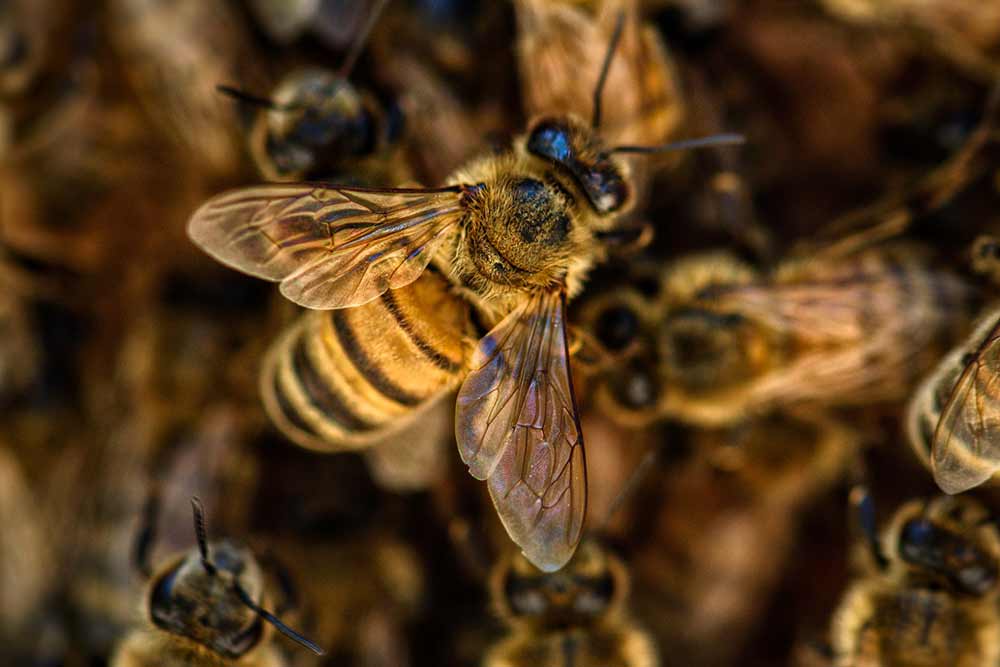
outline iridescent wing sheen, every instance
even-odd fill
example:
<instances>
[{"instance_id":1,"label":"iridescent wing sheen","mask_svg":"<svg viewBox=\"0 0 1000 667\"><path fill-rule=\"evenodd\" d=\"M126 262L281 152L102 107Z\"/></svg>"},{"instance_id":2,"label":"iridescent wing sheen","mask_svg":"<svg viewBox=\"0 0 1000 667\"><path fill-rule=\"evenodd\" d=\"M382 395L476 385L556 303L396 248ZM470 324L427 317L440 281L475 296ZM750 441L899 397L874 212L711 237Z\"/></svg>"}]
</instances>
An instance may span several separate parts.
<instances>
[{"instance_id":1,"label":"iridescent wing sheen","mask_svg":"<svg viewBox=\"0 0 1000 667\"><path fill-rule=\"evenodd\" d=\"M931 457L932 468L935 480L943 491L950 494L959 493L979 485L991 478L1000 468L1000 322L994 326L960 376L944 408L934 434Z\"/></svg>"},{"instance_id":2,"label":"iridescent wing sheen","mask_svg":"<svg viewBox=\"0 0 1000 667\"><path fill-rule=\"evenodd\" d=\"M487 481L493 501L507 532L531 562L544 571L558 570L570 559L579 543L586 506L586 472L583 443L571 381L564 315L564 295L558 292L539 293L507 316L479 343L472 362L472 369L457 398L456 433L460 454L474 477Z\"/></svg>"},{"instance_id":3,"label":"iridescent wing sheen","mask_svg":"<svg viewBox=\"0 0 1000 667\"><path fill-rule=\"evenodd\" d=\"M428 265L445 230L462 216L461 188L383 190L305 185L268 185L232 191L212 198L194 213L187 228L193 241L220 262L254 276L281 283L281 293L292 301L307 308L324 309L352 307L369 302L387 290L401 287L414 281Z\"/></svg>"}]
</instances>

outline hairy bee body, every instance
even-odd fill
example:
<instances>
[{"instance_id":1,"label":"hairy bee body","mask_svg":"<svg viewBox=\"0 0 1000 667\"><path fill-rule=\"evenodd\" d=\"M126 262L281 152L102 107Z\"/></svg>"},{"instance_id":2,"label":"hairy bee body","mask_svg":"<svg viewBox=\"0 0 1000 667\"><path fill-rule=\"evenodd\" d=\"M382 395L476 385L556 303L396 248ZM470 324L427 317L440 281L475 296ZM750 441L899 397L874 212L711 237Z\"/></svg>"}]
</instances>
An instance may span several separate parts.
<instances>
[{"instance_id":1,"label":"hairy bee body","mask_svg":"<svg viewBox=\"0 0 1000 667\"><path fill-rule=\"evenodd\" d=\"M597 667L603 665L626 667L656 667L660 662L653 638L629 616L626 607L629 585L629 577L625 563L596 542L586 541L562 573L541 573L521 555L502 561L495 569L491 578L493 600L497 611L510 626L510 634L489 649L483 661L483 667Z\"/></svg>"},{"instance_id":2,"label":"hairy bee body","mask_svg":"<svg viewBox=\"0 0 1000 667\"><path fill-rule=\"evenodd\" d=\"M261 382L263 400L269 415L285 434L302 446L324 451L365 447L380 439L445 392L455 388L464 375L471 331L467 304L450 292L447 282L435 272L427 272L408 287L386 292L378 299L358 308L308 312L275 343L265 360Z\"/></svg>"},{"instance_id":3,"label":"hairy bee body","mask_svg":"<svg viewBox=\"0 0 1000 667\"><path fill-rule=\"evenodd\" d=\"M1000 537L988 511L972 499L941 496L929 501L915 500L901 507L876 547L880 562L868 562L871 570L849 588L832 621L831 640L836 667L925 667L945 665L952 667L983 667L997 664L1000 657L1000 608L997 604L998 557L1000 553Z\"/></svg>"},{"instance_id":4,"label":"hairy bee body","mask_svg":"<svg viewBox=\"0 0 1000 667\"><path fill-rule=\"evenodd\" d=\"M771 275L762 277L729 257L713 256L682 261L666 278L664 324L660 331L659 346L664 387L663 412L696 422L714 424L725 423L746 415L791 404L856 405L901 400L959 332L968 309L968 290L955 274L932 267L917 250L897 247L872 250L840 259L786 262Z\"/></svg>"}]
</instances>

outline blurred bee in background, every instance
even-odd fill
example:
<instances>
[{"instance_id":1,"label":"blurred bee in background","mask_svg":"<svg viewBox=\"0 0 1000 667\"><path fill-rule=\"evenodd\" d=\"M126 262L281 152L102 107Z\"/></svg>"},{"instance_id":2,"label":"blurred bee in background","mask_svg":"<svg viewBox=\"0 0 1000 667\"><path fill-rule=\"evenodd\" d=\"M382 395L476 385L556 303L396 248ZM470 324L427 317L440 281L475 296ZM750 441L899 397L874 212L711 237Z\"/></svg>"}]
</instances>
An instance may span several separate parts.
<instances>
[{"instance_id":1,"label":"blurred bee in background","mask_svg":"<svg viewBox=\"0 0 1000 667\"><path fill-rule=\"evenodd\" d=\"M1000 375L1000 344L1000 310L993 306L982 315L966 339L944 356L915 392L907 409L906 423L909 442L920 460L930 467L940 488L947 493L960 493L988 481L1000 468L1000 449L996 447L1000 406L995 405L994 388ZM1000 274L1000 245L992 236L983 236L976 241L972 249L972 266L974 271L990 276L994 281Z\"/></svg>"},{"instance_id":2,"label":"blurred bee in background","mask_svg":"<svg viewBox=\"0 0 1000 667\"><path fill-rule=\"evenodd\" d=\"M701 424L722 424L777 407L797 405L861 405L898 401L906 396L918 377L936 361L938 355L960 332L969 310L969 291L955 273L934 267L922 249L898 245L871 249L845 257L785 261L767 276L730 256L720 254L690 257L677 261L664 277L662 323L658 336L664 414Z\"/></svg>"},{"instance_id":3,"label":"blurred bee in background","mask_svg":"<svg viewBox=\"0 0 1000 667\"><path fill-rule=\"evenodd\" d=\"M939 497L928 500L914 500L902 506L880 536L876 534L874 509L864 490L858 487L852 492L870 553L862 573L849 587L831 623L832 664L838 667L944 665L971 667L995 664L1000 658L1000 614L997 603L1000 539L993 514L972 498Z\"/></svg>"},{"instance_id":4,"label":"blurred bee in background","mask_svg":"<svg viewBox=\"0 0 1000 667\"><path fill-rule=\"evenodd\" d=\"M139 104L164 135L200 166L199 171L209 177L229 179L240 173L243 160L242 143L239 136L239 120L233 108L217 97L215 85L228 81L253 81L251 74L261 70L252 50L248 29L241 17L225 0L206 0L202 2L179 2L171 0L115 0L109 3L107 15L109 35L118 59L125 64L125 73Z\"/></svg>"},{"instance_id":5,"label":"blurred bee in background","mask_svg":"<svg viewBox=\"0 0 1000 667\"><path fill-rule=\"evenodd\" d=\"M192 499L197 547L168 560L151 572L145 558L151 535L140 534L137 549L138 564L150 579L143 596L143 625L131 632L117 649L111 661L112 667L127 667L199 665L247 665L277 667L290 664L273 638L272 628L320 656L324 652L318 646L290 628L264 608L270 601L265 574L251 551L226 540L208 542L200 502Z\"/></svg>"},{"instance_id":6,"label":"blurred bee in background","mask_svg":"<svg viewBox=\"0 0 1000 667\"><path fill-rule=\"evenodd\" d=\"M540 572L522 554L515 554L499 562L490 576L490 590L495 610L509 627L509 634L489 648L483 660L484 667L578 666L616 665L631 667L654 667L661 663L653 638L633 620L627 609L630 586L630 577L625 563L595 540L584 540L564 569L554 573Z\"/></svg>"},{"instance_id":7,"label":"blurred bee in background","mask_svg":"<svg viewBox=\"0 0 1000 667\"><path fill-rule=\"evenodd\" d=\"M267 180L291 181L325 178L343 174L345 166L350 166L351 177L370 172L368 176L377 182L389 179L408 180L412 176L404 170L404 161L388 159L385 153L398 140L402 130L403 116L394 101L380 98L370 90L357 88L350 82L349 77L362 52L370 32L387 1L382 0L374 6L340 67L335 71L319 67L308 67L295 70L284 76L267 100L226 86L219 86L220 91L257 108L249 135L250 152L258 169Z\"/></svg>"},{"instance_id":8,"label":"blurred bee in background","mask_svg":"<svg viewBox=\"0 0 1000 667\"><path fill-rule=\"evenodd\" d=\"M804 413L770 415L725 428L692 431L684 441L680 432L663 444L664 449L687 452L655 475L640 492L635 506L655 508L645 516L641 514L631 534L643 537L635 542L631 557L636 609L646 621L665 654L685 655L686 665L730 665L745 653L753 635L768 623L766 610L795 551L800 528L810 508L839 481L858 450L860 435L833 417Z\"/></svg>"},{"instance_id":9,"label":"blurred bee in background","mask_svg":"<svg viewBox=\"0 0 1000 667\"><path fill-rule=\"evenodd\" d=\"M308 185L266 186L225 193L210 200L194 213L187 229L193 241L220 262L258 277L278 282L285 297L307 308L332 312L306 314L279 347L280 351L268 364L263 379L299 376L283 386L304 389L301 402L314 416L293 424L298 432L322 438L313 425L324 421L335 443L347 433L370 431L425 406L465 375L457 401L456 432L460 452L474 478L487 480L495 505L511 537L539 567L555 571L570 559L581 534L586 502L586 476L582 441L570 374L564 304L582 289L586 273L605 254L596 233L612 229L632 205L632 186L619 153L648 152L743 141L730 135L658 147L607 147L598 136L602 113L597 103L589 126L575 116L539 118L506 152L477 159L448 179L449 186L433 189L373 189ZM440 347L441 335L429 336L422 329L438 330L463 349L465 304L471 303L491 329L470 358ZM388 375L367 354L385 333L409 363ZM398 317L398 313L420 313L415 296L421 292L450 318L447 325L436 323L441 314ZM598 101L623 21L621 17L600 74L594 99ZM346 406L331 385L363 390ZM291 409L269 410L287 423L302 410L288 400ZM424 271L432 262L453 284ZM372 345L361 346L359 332L372 331ZM335 337L340 349L325 349L323 341Z\"/></svg>"}]
</instances>

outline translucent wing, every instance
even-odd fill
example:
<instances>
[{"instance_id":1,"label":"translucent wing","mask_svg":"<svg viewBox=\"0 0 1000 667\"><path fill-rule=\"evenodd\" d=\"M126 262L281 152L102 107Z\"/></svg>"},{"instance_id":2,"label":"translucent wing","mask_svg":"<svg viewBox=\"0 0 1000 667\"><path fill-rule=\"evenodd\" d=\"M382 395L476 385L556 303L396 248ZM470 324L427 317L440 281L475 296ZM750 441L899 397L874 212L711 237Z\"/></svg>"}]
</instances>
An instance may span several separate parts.
<instances>
[{"instance_id":1,"label":"translucent wing","mask_svg":"<svg viewBox=\"0 0 1000 667\"><path fill-rule=\"evenodd\" d=\"M312 309L331 309L363 305L390 289L401 287L414 281L427 266L444 231L462 216L461 188L376 190L304 185L274 185L237 190L214 197L197 210L189 222L188 232L193 241L220 262L252 275L281 283L281 292L293 302Z\"/></svg>"},{"instance_id":2,"label":"translucent wing","mask_svg":"<svg viewBox=\"0 0 1000 667\"><path fill-rule=\"evenodd\" d=\"M946 404L934 434L931 461L935 480L943 491L950 494L959 493L984 483L1000 468L1000 324L996 324L960 376Z\"/></svg>"},{"instance_id":3,"label":"translucent wing","mask_svg":"<svg viewBox=\"0 0 1000 667\"><path fill-rule=\"evenodd\" d=\"M538 294L501 321L479 344L472 361L472 371L463 384L457 400L456 433L460 453L474 478L488 480L489 490L505 528L530 561L544 571L558 570L571 558L580 539L586 503L586 474L583 444L569 369L564 314L564 297L558 292Z\"/></svg>"}]
</instances>

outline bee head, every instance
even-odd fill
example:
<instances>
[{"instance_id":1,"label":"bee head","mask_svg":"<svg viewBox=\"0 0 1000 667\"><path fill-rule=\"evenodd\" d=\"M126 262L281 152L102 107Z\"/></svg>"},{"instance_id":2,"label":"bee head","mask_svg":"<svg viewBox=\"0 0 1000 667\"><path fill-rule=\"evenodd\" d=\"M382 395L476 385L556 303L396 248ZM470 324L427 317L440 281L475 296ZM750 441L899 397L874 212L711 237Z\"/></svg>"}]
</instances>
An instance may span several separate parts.
<instances>
[{"instance_id":1,"label":"bee head","mask_svg":"<svg viewBox=\"0 0 1000 667\"><path fill-rule=\"evenodd\" d=\"M250 549L224 541L208 544L204 521L204 511L199 500L192 498L197 546L171 562L152 578L148 601L150 621L160 630L192 640L229 660L237 660L258 645L265 633L264 620L285 635L319 655L324 653L320 647L285 625L276 617L262 607L264 592L264 575Z\"/></svg>"},{"instance_id":2,"label":"bee head","mask_svg":"<svg viewBox=\"0 0 1000 667\"><path fill-rule=\"evenodd\" d=\"M630 193L625 166L605 152L595 132L581 121L572 117L543 117L532 123L527 136L526 148L529 153L549 163L572 181L583 193L590 207L601 216L619 213L630 203Z\"/></svg>"},{"instance_id":3,"label":"bee head","mask_svg":"<svg viewBox=\"0 0 1000 667\"><path fill-rule=\"evenodd\" d=\"M560 571L549 573L542 572L529 563L525 557L519 554L503 562L493 574L494 596L503 616L514 621L549 628L583 625L597 621L620 607L627 593L628 581L623 564L614 556L593 541L585 541L568 564Z\"/></svg>"},{"instance_id":4,"label":"bee head","mask_svg":"<svg viewBox=\"0 0 1000 667\"><path fill-rule=\"evenodd\" d=\"M317 68L310 68L289 74L279 84L274 93L268 109L262 113L264 121L255 128L255 141L262 144L269 168L281 177L299 176L325 170L332 171L337 160L347 156L363 155L372 150L377 140L372 114L374 106L347 80L328 70Z\"/></svg>"},{"instance_id":5,"label":"bee head","mask_svg":"<svg viewBox=\"0 0 1000 667\"><path fill-rule=\"evenodd\" d=\"M940 497L925 504L911 504L902 508L889 535L890 545L912 576L938 581L958 593L980 597L996 590L999 571L1000 540L992 517L983 506L971 499L959 497Z\"/></svg>"},{"instance_id":6,"label":"bee head","mask_svg":"<svg viewBox=\"0 0 1000 667\"><path fill-rule=\"evenodd\" d=\"M259 602L263 591L261 570L250 551L226 541L210 544L215 570L205 567L198 549L194 548L168 568L154 581L149 602L152 621L159 628L191 639L230 659L235 659L253 648L262 639L264 627L260 617L242 602L235 590L234 583L238 582L251 598Z\"/></svg>"}]
</instances>

